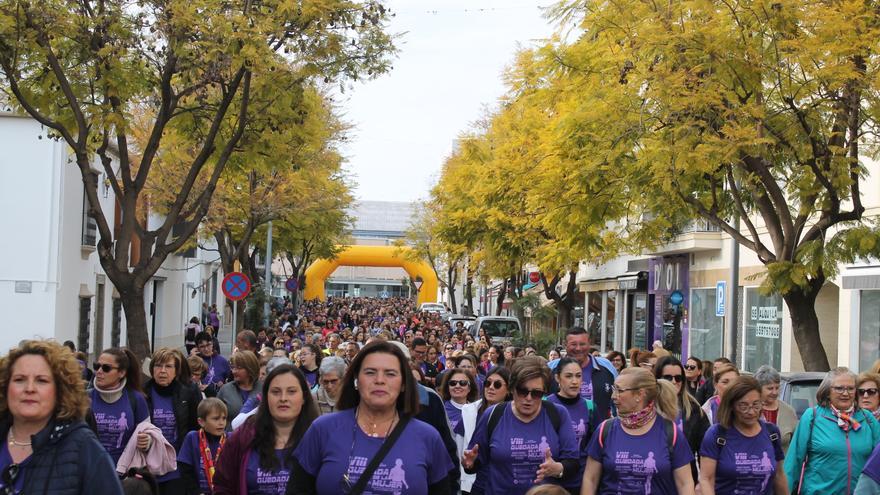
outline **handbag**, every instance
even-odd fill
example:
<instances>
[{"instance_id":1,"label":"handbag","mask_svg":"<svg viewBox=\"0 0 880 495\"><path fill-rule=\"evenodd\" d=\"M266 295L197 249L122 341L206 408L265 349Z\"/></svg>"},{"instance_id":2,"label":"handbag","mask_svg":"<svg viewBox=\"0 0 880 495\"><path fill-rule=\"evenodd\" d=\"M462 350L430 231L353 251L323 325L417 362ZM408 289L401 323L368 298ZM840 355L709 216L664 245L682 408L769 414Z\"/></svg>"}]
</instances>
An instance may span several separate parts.
<instances>
[{"instance_id":1,"label":"handbag","mask_svg":"<svg viewBox=\"0 0 880 495\"><path fill-rule=\"evenodd\" d=\"M394 445L410 420L410 416L403 416L383 443L380 448L372 458L348 494L355 495L360 495L364 490L367 484L383 459Z\"/></svg>"}]
</instances>

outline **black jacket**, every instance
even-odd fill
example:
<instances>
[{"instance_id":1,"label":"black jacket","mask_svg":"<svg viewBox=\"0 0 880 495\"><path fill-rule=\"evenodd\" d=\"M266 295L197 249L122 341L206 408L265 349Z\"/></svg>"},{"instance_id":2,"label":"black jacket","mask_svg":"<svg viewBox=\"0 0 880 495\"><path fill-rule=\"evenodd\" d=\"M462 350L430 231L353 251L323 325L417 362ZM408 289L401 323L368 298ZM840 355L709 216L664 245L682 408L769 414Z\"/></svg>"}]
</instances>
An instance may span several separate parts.
<instances>
[{"instance_id":1,"label":"black jacket","mask_svg":"<svg viewBox=\"0 0 880 495\"><path fill-rule=\"evenodd\" d=\"M21 472L25 477L23 493L30 495L122 495L123 491L110 456L99 442L94 434L83 421L71 421L61 422L51 421L42 431L31 437L33 452L26 468ZM10 421L3 421L0 425L0 438L6 438L10 425Z\"/></svg>"},{"instance_id":2,"label":"black jacket","mask_svg":"<svg viewBox=\"0 0 880 495\"><path fill-rule=\"evenodd\" d=\"M199 428L198 423L197 407L201 400L201 393L194 385L184 384L175 379L167 388L160 386L151 379L144 384L144 389L151 421L153 414L152 393L154 389L159 395L172 397L175 418L177 429L177 438L173 445L178 453L188 432Z\"/></svg>"},{"instance_id":3,"label":"black jacket","mask_svg":"<svg viewBox=\"0 0 880 495\"><path fill-rule=\"evenodd\" d=\"M691 464L692 475L696 484L698 481L698 474L697 465L700 449L704 436L710 425L708 418L700 406L692 402L691 405L691 415L687 417L683 418L683 430L689 446L694 454L694 460Z\"/></svg>"}]
</instances>

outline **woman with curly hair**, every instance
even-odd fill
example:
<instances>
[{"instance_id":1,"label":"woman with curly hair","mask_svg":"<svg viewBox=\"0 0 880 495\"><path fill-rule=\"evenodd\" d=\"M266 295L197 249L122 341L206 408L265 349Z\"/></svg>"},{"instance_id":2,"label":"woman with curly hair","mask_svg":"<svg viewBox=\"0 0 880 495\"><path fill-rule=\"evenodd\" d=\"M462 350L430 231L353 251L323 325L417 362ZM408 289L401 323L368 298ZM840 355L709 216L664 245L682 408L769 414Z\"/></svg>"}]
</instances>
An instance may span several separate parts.
<instances>
[{"instance_id":1,"label":"woman with curly hair","mask_svg":"<svg viewBox=\"0 0 880 495\"><path fill-rule=\"evenodd\" d=\"M84 421L89 404L82 379L80 366L69 349L51 341L25 341L0 360L0 438L4 439L0 448L0 490L4 493L51 494L122 494L122 488L110 457Z\"/></svg>"}]
</instances>

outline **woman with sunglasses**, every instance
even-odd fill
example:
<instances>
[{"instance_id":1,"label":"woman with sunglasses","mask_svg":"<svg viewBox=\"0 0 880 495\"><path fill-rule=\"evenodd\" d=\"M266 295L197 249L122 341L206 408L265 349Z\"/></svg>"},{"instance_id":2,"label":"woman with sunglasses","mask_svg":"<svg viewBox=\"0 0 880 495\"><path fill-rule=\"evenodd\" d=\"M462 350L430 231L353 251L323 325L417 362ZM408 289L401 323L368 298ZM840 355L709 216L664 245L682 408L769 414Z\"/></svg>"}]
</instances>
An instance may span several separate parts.
<instances>
[{"instance_id":1,"label":"woman with sunglasses","mask_svg":"<svg viewBox=\"0 0 880 495\"><path fill-rule=\"evenodd\" d=\"M460 458L467 444L465 440L465 430L463 418L463 410L478 399L476 382L472 375L458 368L451 368L443 375L438 392L443 400L450 426L457 448L457 456ZM466 475L462 470L462 479Z\"/></svg>"},{"instance_id":2,"label":"woman with sunglasses","mask_svg":"<svg viewBox=\"0 0 880 495\"><path fill-rule=\"evenodd\" d=\"M817 405L803 412L789 447L784 464L790 492L806 495L835 494L853 494L860 473L875 446L880 440L880 425L871 413L860 408L856 400L856 386L857 376L847 368L839 367L828 372L819 386L816 395Z\"/></svg>"},{"instance_id":3,"label":"woman with sunglasses","mask_svg":"<svg viewBox=\"0 0 880 495\"><path fill-rule=\"evenodd\" d=\"M115 465L119 460L138 424L149 418L149 410L146 399L141 388L141 376L140 363L136 356L128 349L110 348L103 351L94 364L95 378L92 389L88 391L91 401L91 411L95 419L96 433L99 441L110 455ZM141 451L148 450L149 445L146 439L137 444Z\"/></svg>"},{"instance_id":4,"label":"woman with sunglasses","mask_svg":"<svg viewBox=\"0 0 880 495\"><path fill-rule=\"evenodd\" d=\"M696 400L690 393L685 385L686 377L684 368L679 360L672 356L660 357L655 367L654 374L655 378L667 380L675 387L678 400L679 414L676 422L684 433L695 459L698 455L704 436L710 425L709 420ZM696 459L691 465L691 472L695 484L699 482L697 464Z\"/></svg>"},{"instance_id":5,"label":"woman with sunglasses","mask_svg":"<svg viewBox=\"0 0 880 495\"><path fill-rule=\"evenodd\" d=\"M864 372L859 375L856 385L859 407L870 412L880 421L880 394L878 394L878 388L880 388L880 375L870 372Z\"/></svg>"},{"instance_id":6,"label":"woman with sunglasses","mask_svg":"<svg viewBox=\"0 0 880 495\"><path fill-rule=\"evenodd\" d=\"M756 495L785 495L789 493L783 466L784 455L777 426L764 422L761 413L763 405L761 398L762 387L754 377L742 376L736 379L725 392L718 410L718 422L709 429L702 443L700 467L701 495L733 495L746 493Z\"/></svg>"},{"instance_id":7,"label":"woman with sunglasses","mask_svg":"<svg viewBox=\"0 0 880 495\"><path fill-rule=\"evenodd\" d=\"M596 423L592 401L581 397L580 390L583 379L583 371L578 361L570 357L566 357L559 360L554 370L555 377L559 387L559 392L548 396L547 401L558 404L567 409L575 435L579 451L579 470L577 476L563 485L572 493L580 493L580 486L588 456L587 448Z\"/></svg>"},{"instance_id":8,"label":"woman with sunglasses","mask_svg":"<svg viewBox=\"0 0 880 495\"><path fill-rule=\"evenodd\" d=\"M506 494L523 495L532 485L545 483L562 484L576 476L579 470L578 447L567 410L562 406L542 400L550 385L550 370L540 357L522 357L512 363L510 387L515 390L512 402L504 402L491 407L479 419L475 432L462 456L462 465L466 472L475 473L485 466L486 472L485 494Z\"/></svg>"},{"instance_id":9,"label":"woman with sunglasses","mask_svg":"<svg viewBox=\"0 0 880 495\"><path fill-rule=\"evenodd\" d=\"M778 371L768 365L762 365L755 373L754 377L761 386L761 395L763 407L761 412L763 420L778 427L780 431L783 452L787 452L788 447L798 422L797 416L793 408L785 402L779 400L781 377Z\"/></svg>"},{"instance_id":10,"label":"woman with sunglasses","mask_svg":"<svg viewBox=\"0 0 880 495\"><path fill-rule=\"evenodd\" d=\"M84 390L80 366L69 349L55 342L45 341L24 341L0 360L0 436L4 441L0 443L0 493L17 494L122 495L122 487L109 456L83 421L90 402Z\"/></svg>"},{"instance_id":11,"label":"woman with sunglasses","mask_svg":"<svg viewBox=\"0 0 880 495\"><path fill-rule=\"evenodd\" d=\"M690 465L694 457L681 429L675 422L678 416L677 396L673 384L665 380L657 380L651 372L643 368L631 367L622 371L612 388L612 398L620 417L607 420L600 425L590 442L589 457L584 475L581 495L610 495L619 493L661 495L694 495L695 491Z\"/></svg>"},{"instance_id":12,"label":"woman with sunglasses","mask_svg":"<svg viewBox=\"0 0 880 495\"><path fill-rule=\"evenodd\" d=\"M462 422L464 426L464 445L469 445L479 419L490 406L510 400L510 371L502 366L491 370L485 379L481 399L462 408ZM484 493L488 471L485 467L474 474L466 473L462 467L461 492L467 492L471 495L480 495Z\"/></svg>"},{"instance_id":13,"label":"woman with sunglasses","mask_svg":"<svg viewBox=\"0 0 880 495\"><path fill-rule=\"evenodd\" d=\"M685 382L687 390L692 396L696 397L697 391L706 381L702 374L702 362L698 357L691 356L687 360L684 366L686 380Z\"/></svg>"}]
</instances>

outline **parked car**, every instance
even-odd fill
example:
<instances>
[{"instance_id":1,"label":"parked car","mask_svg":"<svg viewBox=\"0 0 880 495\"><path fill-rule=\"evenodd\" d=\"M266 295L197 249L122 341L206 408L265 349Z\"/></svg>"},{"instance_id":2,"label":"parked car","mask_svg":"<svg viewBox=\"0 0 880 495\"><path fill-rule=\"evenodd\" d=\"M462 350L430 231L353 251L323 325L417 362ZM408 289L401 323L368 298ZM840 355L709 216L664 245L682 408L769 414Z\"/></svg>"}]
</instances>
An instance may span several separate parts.
<instances>
[{"instance_id":1,"label":"parked car","mask_svg":"<svg viewBox=\"0 0 880 495\"><path fill-rule=\"evenodd\" d=\"M440 314L446 312L447 310L444 304L440 303L433 303L428 302L422 303L419 307L419 312L429 312L436 313Z\"/></svg>"},{"instance_id":2,"label":"parked car","mask_svg":"<svg viewBox=\"0 0 880 495\"><path fill-rule=\"evenodd\" d=\"M522 336L522 331L519 320L515 317L499 316L485 316L477 318L470 327L471 334L476 338L478 338L480 328L486 329L486 334L491 340L493 344L509 345L515 336Z\"/></svg>"},{"instance_id":3,"label":"parked car","mask_svg":"<svg viewBox=\"0 0 880 495\"><path fill-rule=\"evenodd\" d=\"M467 316L455 314L451 314L444 315L444 319L449 323L450 327L454 330L457 322L462 322L466 330L469 329L476 319L476 317L472 316Z\"/></svg>"},{"instance_id":4,"label":"parked car","mask_svg":"<svg viewBox=\"0 0 880 495\"><path fill-rule=\"evenodd\" d=\"M781 372L780 395L779 399L792 406L799 419L802 413L816 404L816 392L826 373L822 372Z\"/></svg>"}]
</instances>

